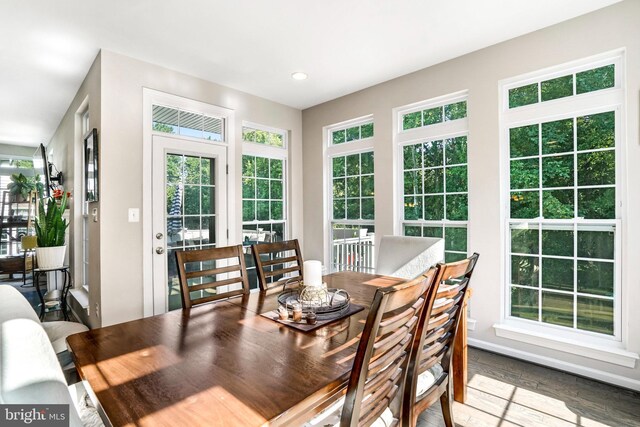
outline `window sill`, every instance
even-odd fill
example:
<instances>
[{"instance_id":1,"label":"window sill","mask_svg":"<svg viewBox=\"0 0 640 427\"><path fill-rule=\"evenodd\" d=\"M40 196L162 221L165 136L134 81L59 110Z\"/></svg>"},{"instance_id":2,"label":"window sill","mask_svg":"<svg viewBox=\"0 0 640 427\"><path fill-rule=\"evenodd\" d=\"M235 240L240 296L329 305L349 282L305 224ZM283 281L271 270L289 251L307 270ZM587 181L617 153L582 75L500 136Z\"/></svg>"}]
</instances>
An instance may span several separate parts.
<instances>
[{"instance_id":1,"label":"window sill","mask_svg":"<svg viewBox=\"0 0 640 427\"><path fill-rule=\"evenodd\" d=\"M73 297L81 307L86 311L89 307L89 295L87 291L83 288L77 289L72 289L69 291Z\"/></svg>"},{"instance_id":2,"label":"window sill","mask_svg":"<svg viewBox=\"0 0 640 427\"><path fill-rule=\"evenodd\" d=\"M569 339L540 332L536 332L515 326L502 323L493 324L496 336L526 343L581 356L629 368L634 368L636 363L640 356L636 353L619 348L597 345L586 342L581 342L573 339Z\"/></svg>"},{"instance_id":3,"label":"window sill","mask_svg":"<svg viewBox=\"0 0 640 427\"><path fill-rule=\"evenodd\" d=\"M467 330L470 331L474 331L476 327L476 320L471 318L467 318Z\"/></svg>"}]
</instances>

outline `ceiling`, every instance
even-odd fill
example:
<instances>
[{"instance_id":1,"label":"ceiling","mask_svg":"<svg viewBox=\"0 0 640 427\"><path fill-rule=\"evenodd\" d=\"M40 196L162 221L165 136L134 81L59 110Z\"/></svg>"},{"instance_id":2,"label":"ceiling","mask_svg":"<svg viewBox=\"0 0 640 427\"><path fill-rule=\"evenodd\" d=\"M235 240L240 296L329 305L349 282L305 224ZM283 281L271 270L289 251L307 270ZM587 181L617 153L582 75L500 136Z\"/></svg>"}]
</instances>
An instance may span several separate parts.
<instances>
[{"instance_id":1,"label":"ceiling","mask_svg":"<svg viewBox=\"0 0 640 427\"><path fill-rule=\"evenodd\" d=\"M0 143L31 145L49 141L98 52L102 48L163 66L298 108L303 109L367 87L615 3L620 0L398 0L394 1L376 0L109 0L0 0L0 90ZM304 71L310 76L305 82L290 79L293 71Z\"/></svg>"}]
</instances>

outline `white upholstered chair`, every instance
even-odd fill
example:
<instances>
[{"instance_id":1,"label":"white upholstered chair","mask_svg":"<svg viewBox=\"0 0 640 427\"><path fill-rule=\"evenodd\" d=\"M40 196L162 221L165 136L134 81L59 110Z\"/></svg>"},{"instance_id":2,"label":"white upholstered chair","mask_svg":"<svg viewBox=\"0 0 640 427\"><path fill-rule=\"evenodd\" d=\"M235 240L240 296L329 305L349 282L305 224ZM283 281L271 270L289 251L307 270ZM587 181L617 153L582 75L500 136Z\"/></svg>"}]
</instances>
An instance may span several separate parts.
<instances>
[{"instance_id":1,"label":"white upholstered chair","mask_svg":"<svg viewBox=\"0 0 640 427\"><path fill-rule=\"evenodd\" d=\"M436 264L444 261L444 239L440 238L384 235L381 240L376 265L376 274L380 274L408 279L412 279L423 273Z\"/></svg>"}]
</instances>

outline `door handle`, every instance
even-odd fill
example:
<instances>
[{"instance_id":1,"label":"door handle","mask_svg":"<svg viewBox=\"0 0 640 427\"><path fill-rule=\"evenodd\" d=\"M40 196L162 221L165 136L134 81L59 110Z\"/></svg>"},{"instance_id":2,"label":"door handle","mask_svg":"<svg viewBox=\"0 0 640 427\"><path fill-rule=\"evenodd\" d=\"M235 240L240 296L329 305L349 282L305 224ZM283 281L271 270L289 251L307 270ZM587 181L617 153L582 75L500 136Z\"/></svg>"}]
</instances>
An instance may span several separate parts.
<instances>
[{"instance_id":1,"label":"door handle","mask_svg":"<svg viewBox=\"0 0 640 427\"><path fill-rule=\"evenodd\" d=\"M156 247L155 252L158 254L163 254L164 252L164 248L162 247Z\"/></svg>"},{"instance_id":2,"label":"door handle","mask_svg":"<svg viewBox=\"0 0 640 427\"><path fill-rule=\"evenodd\" d=\"M156 239L160 240L161 239L164 237L162 233L158 233L155 235Z\"/></svg>"}]
</instances>

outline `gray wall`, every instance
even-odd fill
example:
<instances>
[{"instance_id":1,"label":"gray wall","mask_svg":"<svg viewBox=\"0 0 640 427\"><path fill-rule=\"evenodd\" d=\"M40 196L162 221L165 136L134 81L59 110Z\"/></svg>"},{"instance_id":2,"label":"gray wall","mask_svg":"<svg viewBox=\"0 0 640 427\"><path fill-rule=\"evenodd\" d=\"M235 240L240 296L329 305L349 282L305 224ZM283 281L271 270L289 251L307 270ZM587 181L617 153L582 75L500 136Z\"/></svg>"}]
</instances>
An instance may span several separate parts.
<instances>
[{"instance_id":1,"label":"gray wall","mask_svg":"<svg viewBox=\"0 0 640 427\"><path fill-rule=\"evenodd\" d=\"M100 219L102 230L110 230L101 236L100 245L102 322L103 326L143 317L143 255L143 223L128 223L128 208L142 208L143 174L142 166L143 142L143 88L148 88L235 110L235 130L236 164L235 186L236 190L235 217L241 217L241 125L244 120L284 129L290 130L291 188L291 233L293 237L302 238L302 199L296 195L302 192L302 174L301 111L210 82L103 50L102 55L102 122L100 148ZM237 222L239 236L242 222Z\"/></svg>"},{"instance_id":2,"label":"gray wall","mask_svg":"<svg viewBox=\"0 0 640 427\"><path fill-rule=\"evenodd\" d=\"M318 208L323 204L322 127L372 113L375 121L375 176L376 228L377 235L392 234L395 219L392 205L394 192L392 108L468 89L469 131L469 193L470 249L481 254L473 283L475 289L471 306L471 317L477 320L476 329L469 334L473 341L498 351L509 349L513 355L536 355L539 360L552 360L568 370L583 365L582 375L592 371L604 379L640 389L640 368L631 369L596 360L497 337L492 326L500 320L503 281L501 245L502 225L500 219L501 164L499 141L498 82L503 79L557 65L623 47L627 47L626 157L622 166L627 171L626 184L632 185L626 193L626 215L622 230L622 262L624 334L627 339L627 351L640 352L640 312L631 309L631 302L640 300L640 265L637 261L640 251L640 215L640 194L632 183L640 183L640 148L638 144L638 104L640 84L640 2L628 0L607 8L449 61L384 83L303 111L304 171L304 253L306 258L324 259L321 242L326 239L323 230L325 209Z\"/></svg>"}]
</instances>

